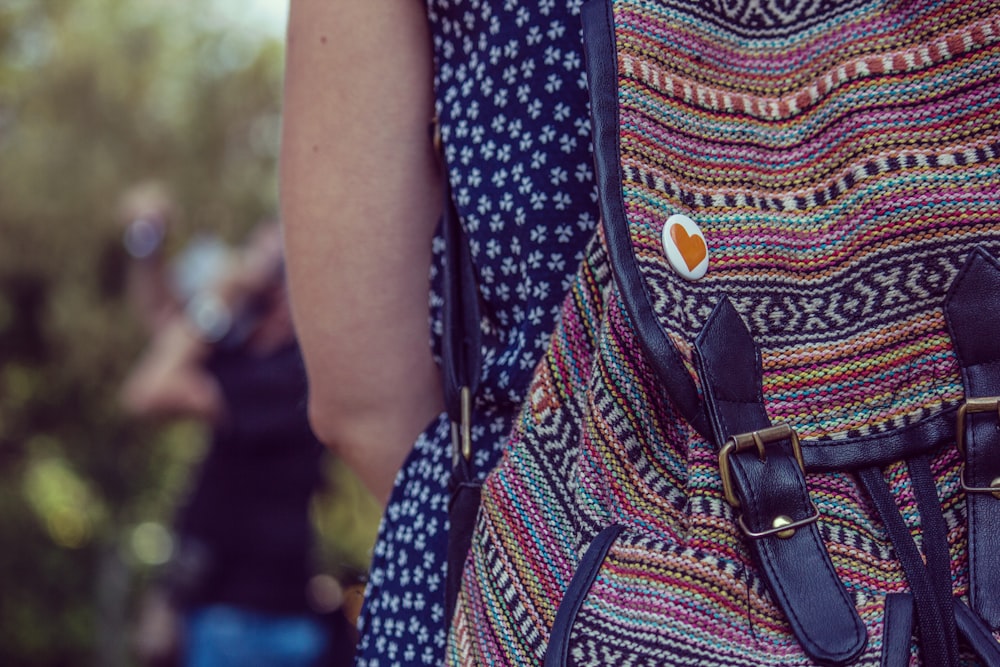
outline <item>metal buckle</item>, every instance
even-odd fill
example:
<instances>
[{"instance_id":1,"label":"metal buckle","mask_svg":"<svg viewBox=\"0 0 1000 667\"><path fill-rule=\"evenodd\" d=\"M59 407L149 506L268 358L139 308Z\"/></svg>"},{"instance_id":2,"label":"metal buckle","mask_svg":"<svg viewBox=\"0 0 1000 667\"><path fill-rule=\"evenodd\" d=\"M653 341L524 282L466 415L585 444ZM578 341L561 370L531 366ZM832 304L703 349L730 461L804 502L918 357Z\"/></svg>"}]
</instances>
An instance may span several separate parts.
<instances>
[{"instance_id":1,"label":"metal buckle","mask_svg":"<svg viewBox=\"0 0 1000 667\"><path fill-rule=\"evenodd\" d=\"M720 474L722 479L724 496L731 506L738 509L741 504L735 493L730 458L733 454L755 449L761 462L766 459L765 445L785 439L790 441L794 457L804 474L805 468L798 435L792 427L786 424L779 424L760 430L731 436L720 450L719 457ZM787 538L792 536L797 528L802 527L817 521L819 517L819 511L810 499L813 509L811 516L795 521L785 516L777 516L773 522L773 528L763 531L753 531L746 525L742 513L738 517L738 522L745 535L753 540L775 535L781 538Z\"/></svg>"},{"instance_id":2,"label":"metal buckle","mask_svg":"<svg viewBox=\"0 0 1000 667\"><path fill-rule=\"evenodd\" d=\"M432 143L436 154L440 156L443 154L442 149L442 143L441 128L438 116L436 114L431 118L430 125L430 131L432 139Z\"/></svg>"},{"instance_id":3,"label":"metal buckle","mask_svg":"<svg viewBox=\"0 0 1000 667\"><path fill-rule=\"evenodd\" d=\"M458 465L460 455L467 461L471 459L472 454L471 433L471 422L472 400L471 390L467 385L460 388L460 422L457 423L453 421L451 425L452 437L453 465Z\"/></svg>"},{"instance_id":4,"label":"metal buckle","mask_svg":"<svg viewBox=\"0 0 1000 667\"><path fill-rule=\"evenodd\" d=\"M970 398L960 407L957 414L956 435L956 445L963 459L960 480L962 489L968 493L989 493L1000 500L1000 477L993 480L990 487L972 487L967 484L965 474L966 463L964 459L967 455L965 438L967 415L995 411L1000 419L1000 397L988 397L986 398Z\"/></svg>"},{"instance_id":5,"label":"metal buckle","mask_svg":"<svg viewBox=\"0 0 1000 667\"><path fill-rule=\"evenodd\" d=\"M786 424L779 424L757 431L731 436L722 448L719 455L719 464L725 498L733 508L740 508L740 503L735 494L731 476L732 472L729 459L732 454L744 452L755 447L762 462L766 459L765 445L769 443L787 439L791 442L793 454L804 473L805 468L798 436L794 429Z\"/></svg>"}]
</instances>

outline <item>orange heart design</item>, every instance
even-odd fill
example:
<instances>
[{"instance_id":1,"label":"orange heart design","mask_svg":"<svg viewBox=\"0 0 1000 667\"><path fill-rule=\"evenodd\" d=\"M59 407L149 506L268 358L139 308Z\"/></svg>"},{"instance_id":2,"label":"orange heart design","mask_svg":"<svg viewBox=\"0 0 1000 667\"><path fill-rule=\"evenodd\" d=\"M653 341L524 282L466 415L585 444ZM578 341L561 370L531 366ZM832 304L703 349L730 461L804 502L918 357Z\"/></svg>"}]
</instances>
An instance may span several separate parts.
<instances>
[{"instance_id":1,"label":"orange heart design","mask_svg":"<svg viewBox=\"0 0 1000 667\"><path fill-rule=\"evenodd\" d=\"M699 235L690 235L682 225L674 223L670 229L670 237L681 255L689 271L693 271L707 256L707 247L703 238Z\"/></svg>"}]
</instances>

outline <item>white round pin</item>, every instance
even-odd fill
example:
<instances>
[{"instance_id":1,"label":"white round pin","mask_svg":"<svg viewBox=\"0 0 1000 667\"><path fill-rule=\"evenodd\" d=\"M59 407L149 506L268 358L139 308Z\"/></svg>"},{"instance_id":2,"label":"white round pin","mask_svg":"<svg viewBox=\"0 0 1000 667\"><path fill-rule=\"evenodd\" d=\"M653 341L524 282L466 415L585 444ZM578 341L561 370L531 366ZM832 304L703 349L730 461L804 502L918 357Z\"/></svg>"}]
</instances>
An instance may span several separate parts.
<instances>
[{"instance_id":1,"label":"white round pin","mask_svg":"<svg viewBox=\"0 0 1000 667\"><path fill-rule=\"evenodd\" d=\"M667 219L662 232L662 243L668 262L677 273L688 280L697 280L704 276L707 271L709 261L707 244L703 234L697 225L687 216L680 214L674 214Z\"/></svg>"}]
</instances>

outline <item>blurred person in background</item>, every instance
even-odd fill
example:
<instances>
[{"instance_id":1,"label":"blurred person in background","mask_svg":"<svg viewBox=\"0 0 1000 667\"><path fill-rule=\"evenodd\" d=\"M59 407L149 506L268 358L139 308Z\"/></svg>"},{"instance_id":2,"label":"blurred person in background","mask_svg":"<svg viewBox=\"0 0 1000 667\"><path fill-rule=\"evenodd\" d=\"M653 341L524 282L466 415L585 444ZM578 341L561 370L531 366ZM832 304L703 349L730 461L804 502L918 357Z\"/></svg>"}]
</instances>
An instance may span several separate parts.
<instances>
[{"instance_id":1,"label":"blurred person in background","mask_svg":"<svg viewBox=\"0 0 1000 667\"><path fill-rule=\"evenodd\" d=\"M326 612L338 605L336 580L323 576L321 596L311 595L313 534L309 511L310 500L322 483L321 448L307 422L305 375L290 316L284 281L281 234L277 222L258 225L242 248L234 251L207 237L194 240L169 266L161 254L170 215L167 199L146 188L125 198L125 248L134 259L130 272L130 291L138 315L151 332L148 347L135 364L121 391L122 403L128 413L137 417L196 418L211 426L211 443L176 518L177 548L156 587L165 595L146 601L146 623L141 624L136 648L148 664L181 664L190 667L307 667L348 664L353 654L353 628L341 614L324 616L316 611L318 596ZM181 620L171 633L171 611L179 611Z\"/></svg>"}]
</instances>

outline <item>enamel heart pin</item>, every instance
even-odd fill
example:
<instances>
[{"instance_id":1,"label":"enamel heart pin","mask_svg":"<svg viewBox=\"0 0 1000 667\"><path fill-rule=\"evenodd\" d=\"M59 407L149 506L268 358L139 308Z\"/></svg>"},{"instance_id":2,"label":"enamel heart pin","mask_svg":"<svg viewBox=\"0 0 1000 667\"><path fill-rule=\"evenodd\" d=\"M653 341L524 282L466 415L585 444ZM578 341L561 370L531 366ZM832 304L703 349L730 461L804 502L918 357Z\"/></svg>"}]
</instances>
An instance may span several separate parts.
<instances>
[{"instance_id":1,"label":"enamel heart pin","mask_svg":"<svg viewBox=\"0 0 1000 667\"><path fill-rule=\"evenodd\" d=\"M680 275L689 280L697 280L704 276L708 267L708 248L703 234L696 224L687 216L680 214L674 214L668 218L662 232L662 243L668 261L673 269Z\"/></svg>"}]
</instances>

